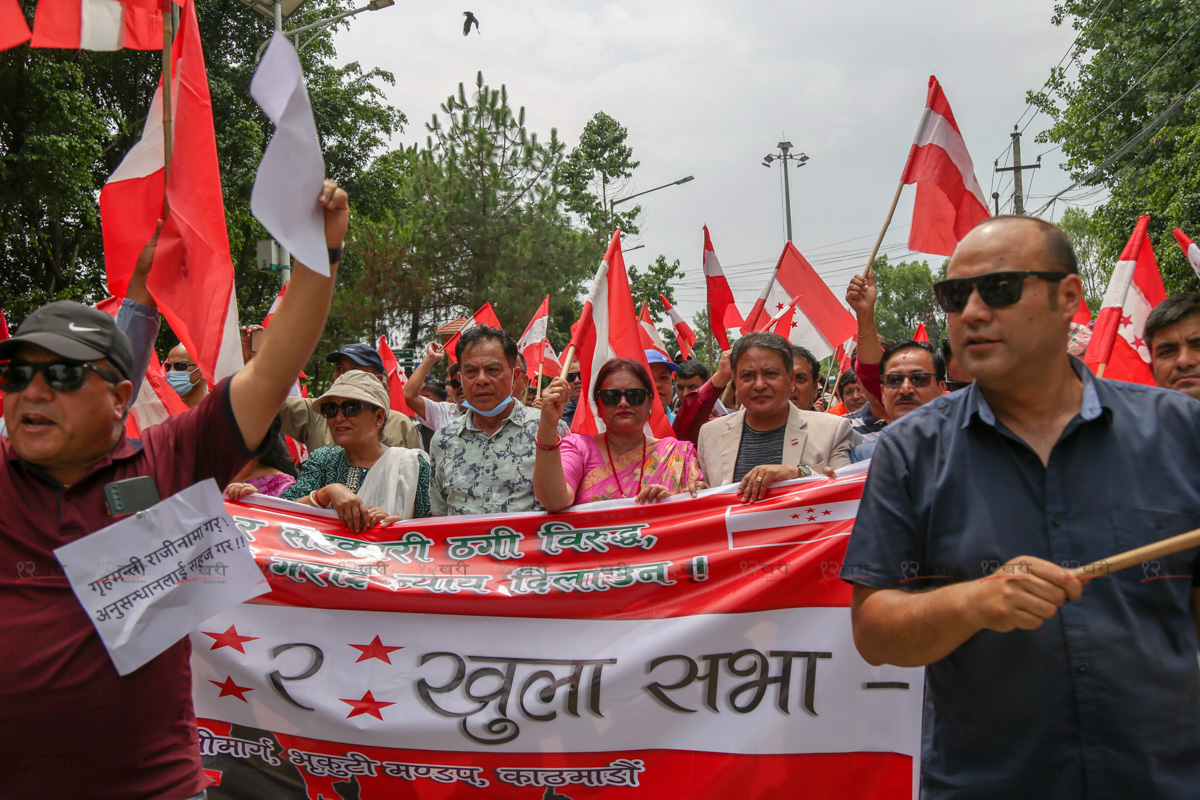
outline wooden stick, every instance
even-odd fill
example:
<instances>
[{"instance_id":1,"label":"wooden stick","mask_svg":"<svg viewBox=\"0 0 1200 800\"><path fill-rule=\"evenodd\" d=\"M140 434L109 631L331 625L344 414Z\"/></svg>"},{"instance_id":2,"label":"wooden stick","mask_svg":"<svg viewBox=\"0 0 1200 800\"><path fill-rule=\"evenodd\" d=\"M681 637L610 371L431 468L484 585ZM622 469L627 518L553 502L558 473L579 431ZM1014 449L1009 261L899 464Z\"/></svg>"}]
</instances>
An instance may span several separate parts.
<instances>
[{"instance_id":1,"label":"wooden stick","mask_svg":"<svg viewBox=\"0 0 1200 800\"><path fill-rule=\"evenodd\" d=\"M905 183L901 180L894 197L883 227L872 250L866 266L867 270L871 268L881 246L884 237L889 226Z\"/></svg>"},{"instance_id":2,"label":"wooden stick","mask_svg":"<svg viewBox=\"0 0 1200 800\"><path fill-rule=\"evenodd\" d=\"M163 217L164 222L169 214L169 206L166 189L172 158L173 145L172 136L173 121L172 100L172 69L173 29L174 25L173 14L173 0L163 0L163 19L162 78L163 96L164 177Z\"/></svg>"},{"instance_id":3,"label":"wooden stick","mask_svg":"<svg viewBox=\"0 0 1200 800\"><path fill-rule=\"evenodd\" d=\"M570 371L570 367L574 359L576 349L574 345L570 345L564 356L562 364L562 375L566 378Z\"/></svg>"},{"instance_id":4,"label":"wooden stick","mask_svg":"<svg viewBox=\"0 0 1200 800\"><path fill-rule=\"evenodd\" d=\"M1092 577L1108 574L1148 561L1164 557L1200 545L1200 528L1117 554L1105 559L1071 570L1072 577Z\"/></svg>"},{"instance_id":5,"label":"wooden stick","mask_svg":"<svg viewBox=\"0 0 1200 800\"><path fill-rule=\"evenodd\" d=\"M535 399L541 399L542 393L542 383L544 363L540 364L537 376L537 385Z\"/></svg>"},{"instance_id":6,"label":"wooden stick","mask_svg":"<svg viewBox=\"0 0 1200 800\"><path fill-rule=\"evenodd\" d=\"M1101 363L1097 370L1096 376L1099 378L1103 378L1107 363Z\"/></svg>"}]
</instances>

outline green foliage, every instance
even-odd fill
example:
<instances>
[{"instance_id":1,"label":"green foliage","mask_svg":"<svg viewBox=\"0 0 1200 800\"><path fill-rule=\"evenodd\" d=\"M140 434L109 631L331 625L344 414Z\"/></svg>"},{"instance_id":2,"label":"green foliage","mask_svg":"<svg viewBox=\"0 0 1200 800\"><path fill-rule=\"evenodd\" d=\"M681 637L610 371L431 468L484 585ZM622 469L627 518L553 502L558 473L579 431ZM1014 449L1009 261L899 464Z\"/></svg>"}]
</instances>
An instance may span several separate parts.
<instances>
[{"instance_id":1,"label":"green foliage","mask_svg":"<svg viewBox=\"0 0 1200 800\"><path fill-rule=\"evenodd\" d=\"M1069 63L1052 72L1045 89L1029 93L1029 100L1050 116L1054 123L1038 140L1061 144L1072 177L1110 191L1110 199L1091 214L1099 263L1114 264L1141 214L1152 215L1150 232L1168 293L1198 288L1196 279L1170 232L1176 226L1194 235L1200 228L1200 90L1182 100L1200 81L1200 38L1192 27L1200 14L1199 0L1170 0L1102 6L1094 19L1086 23L1096 9L1093 0L1059 0L1052 22L1083 30ZM1165 112L1165 119L1135 138ZM1079 66L1072 78L1066 76L1072 65Z\"/></svg>"},{"instance_id":2,"label":"green foliage","mask_svg":"<svg viewBox=\"0 0 1200 800\"><path fill-rule=\"evenodd\" d=\"M1083 285L1085 298L1089 307L1094 312L1098 310L1115 262L1101 260L1102 244L1091 216L1086 210L1075 208L1068 208L1057 224L1070 239L1077 258L1079 272Z\"/></svg>"},{"instance_id":3,"label":"green foliage","mask_svg":"<svg viewBox=\"0 0 1200 800\"><path fill-rule=\"evenodd\" d=\"M647 266L643 271L631 264L626 267L635 308L639 310L644 302L648 306L650 315L656 324L669 317L662 305L660 295L665 296L674 306L675 300L672 284L683 278L684 274L677 259L671 264L667 263L664 256L659 255L654 263Z\"/></svg>"},{"instance_id":4,"label":"green foliage","mask_svg":"<svg viewBox=\"0 0 1200 800\"><path fill-rule=\"evenodd\" d=\"M707 365L711 373L715 368L720 356L720 348L718 343L712 338L709 326L709 311L706 305L692 317L691 327L698 337L694 347L694 358Z\"/></svg>"},{"instance_id":5,"label":"green foliage","mask_svg":"<svg viewBox=\"0 0 1200 800\"><path fill-rule=\"evenodd\" d=\"M944 316L934 297L932 286L936 279L927 262L900 262L893 265L889 263L886 256L879 256L872 267L878 294L876 305L876 323L879 334L893 340L910 339L919 325L925 323L930 342L937 343L945 326Z\"/></svg>"},{"instance_id":6,"label":"green foliage","mask_svg":"<svg viewBox=\"0 0 1200 800\"><path fill-rule=\"evenodd\" d=\"M641 162L632 160L632 149L625 143L628 135L626 128L601 110L586 124L579 142L561 166L561 179L568 189L567 208L579 217L585 226L594 232L599 244L606 244L609 236L617 228L628 234L639 233L635 223L642 207L610 209L610 204Z\"/></svg>"}]
</instances>

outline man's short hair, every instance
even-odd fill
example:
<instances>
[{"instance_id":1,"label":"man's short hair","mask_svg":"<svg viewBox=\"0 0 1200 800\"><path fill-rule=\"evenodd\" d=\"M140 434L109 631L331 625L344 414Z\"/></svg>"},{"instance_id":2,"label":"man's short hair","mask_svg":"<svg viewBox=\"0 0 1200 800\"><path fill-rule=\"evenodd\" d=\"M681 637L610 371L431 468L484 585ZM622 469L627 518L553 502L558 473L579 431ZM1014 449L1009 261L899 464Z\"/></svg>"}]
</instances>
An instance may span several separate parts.
<instances>
[{"instance_id":1,"label":"man's short hair","mask_svg":"<svg viewBox=\"0 0 1200 800\"><path fill-rule=\"evenodd\" d=\"M792 355L793 359L804 359L811 365L811 376L814 383L818 383L821 377L820 368L820 363L809 349L799 345L792 345Z\"/></svg>"},{"instance_id":2,"label":"man's short hair","mask_svg":"<svg viewBox=\"0 0 1200 800\"><path fill-rule=\"evenodd\" d=\"M472 327L460 336L456 349L456 357L460 363L464 354L469 347L487 339L495 340L501 343L506 358L510 366L515 368L520 354L515 341L504 329L484 324Z\"/></svg>"},{"instance_id":3,"label":"man's short hair","mask_svg":"<svg viewBox=\"0 0 1200 800\"><path fill-rule=\"evenodd\" d=\"M910 340L894 342L884 349L880 364L880 374L885 374L888 361L894 356L907 350L920 349L926 352L930 355L938 381L945 381L946 365L941 356L929 342Z\"/></svg>"},{"instance_id":4,"label":"man's short hair","mask_svg":"<svg viewBox=\"0 0 1200 800\"><path fill-rule=\"evenodd\" d=\"M760 348L775 351L782 361L788 376L794 375L794 367L792 351L792 345L782 336L773 332L763 331L756 331L741 337L733 345L731 352L731 367L736 376L738 360L751 348Z\"/></svg>"},{"instance_id":5,"label":"man's short hair","mask_svg":"<svg viewBox=\"0 0 1200 800\"><path fill-rule=\"evenodd\" d=\"M847 369L842 372L840 380L838 384L838 395L839 399L843 399L847 386L858 382L857 375L853 369Z\"/></svg>"},{"instance_id":6,"label":"man's short hair","mask_svg":"<svg viewBox=\"0 0 1200 800\"><path fill-rule=\"evenodd\" d=\"M1187 292L1173 295L1165 299L1152 310L1146 320L1144 328L1144 338L1148 348L1152 349L1154 336L1163 329L1180 322L1193 316L1200 316L1200 292Z\"/></svg>"},{"instance_id":7,"label":"man's short hair","mask_svg":"<svg viewBox=\"0 0 1200 800\"><path fill-rule=\"evenodd\" d=\"M1018 221L1032 224L1039 228L1043 236L1043 244L1047 258L1044 266L1070 274L1078 274L1078 265L1075 253L1069 237L1057 226L1038 218L1018 215L1000 215L987 218L979 223L981 225L989 223L1007 223Z\"/></svg>"},{"instance_id":8,"label":"man's short hair","mask_svg":"<svg viewBox=\"0 0 1200 800\"><path fill-rule=\"evenodd\" d=\"M446 387L445 382L439 379L433 378L427 378L423 384L422 391L428 391L435 396L433 397L440 401L447 401L448 397L448 393Z\"/></svg>"},{"instance_id":9,"label":"man's short hair","mask_svg":"<svg viewBox=\"0 0 1200 800\"><path fill-rule=\"evenodd\" d=\"M459 374L461 368L459 363L457 361L454 363L449 365L447 373L448 375L448 379L452 379ZM456 359L457 357L457 349L456 351Z\"/></svg>"},{"instance_id":10,"label":"man's short hair","mask_svg":"<svg viewBox=\"0 0 1200 800\"><path fill-rule=\"evenodd\" d=\"M687 379L699 377L704 381L710 380L710 373L706 365L694 359L684 361L680 364L680 368L676 376L676 380Z\"/></svg>"}]
</instances>

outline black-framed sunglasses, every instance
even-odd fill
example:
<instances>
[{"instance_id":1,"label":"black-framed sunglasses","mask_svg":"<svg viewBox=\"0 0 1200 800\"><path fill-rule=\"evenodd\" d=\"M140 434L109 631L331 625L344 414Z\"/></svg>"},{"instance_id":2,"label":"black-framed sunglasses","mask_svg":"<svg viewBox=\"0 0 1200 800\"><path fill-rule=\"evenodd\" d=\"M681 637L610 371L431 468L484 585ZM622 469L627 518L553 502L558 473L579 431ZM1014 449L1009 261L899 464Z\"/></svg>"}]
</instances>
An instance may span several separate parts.
<instances>
[{"instance_id":1,"label":"black-framed sunglasses","mask_svg":"<svg viewBox=\"0 0 1200 800\"><path fill-rule=\"evenodd\" d=\"M462 385L460 380L454 379L448 381L448 385L453 388L457 390L461 389Z\"/></svg>"},{"instance_id":2,"label":"black-framed sunglasses","mask_svg":"<svg viewBox=\"0 0 1200 800\"><path fill-rule=\"evenodd\" d=\"M1042 271L1001 271L970 277L943 280L933 285L936 298L942 309L948 313L961 313L966 306L976 286L984 303L993 309L1010 306L1018 302L1022 296L1025 278L1034 278L1055 283L1067 277L1067 273Z\"/></svg>"},{"instance_id":3,"label":"black-framed sunglasses","mask_svg":"<svg viewBox=\"0 0 1200 800\"><path fill-rule=\"evenodd\" d=\"M631 407L638 407L645 403L650 392L644 388L632 388L627 390L607 389L599 390L598 396L602 404L609 407L617 407L623 397Z\"/></svg>"},{"instance_id":4,"label":"black-framed sunglasses","mask_svg":"<svg viewBox=\"0 0 1200 800\"><path fill-rule=\"evenodd\" d=\"M116 383L122 380L121 376L89 362L60 361L35 363L7 361L0 363L0 390L7 392L20 392L29 386L35 375L40 373L49 387L57 392L74 392L81 388L89 371L94 372L109 383Z\"/></svg>"},{"instance_id":5,"label":"black-framed sunglasses","mask_svg":"<svg viewBox=\"0 0 1200 800\"><path fill-rule=\"evenodd\" d=\"M176 371L190 371L196 368L196 364L194 363L183 361L178 361L174 362L163 362L163 368L165 372Z\"/></svg>"},{"instance_id":6,"label":"black-framed sunglasses","mask_svg":"<svg viewBox=\"0 0 1200 800\"><path fill-rule=\"evenodd\" d=\"M321 416L326 419L335 419L340 409L344 417L349 418L357 416L366 408L374 409L374 406L369 406L358 400L349 399L339 403L328 401L321 404L320 409Z\"/></svg>"},{"instance_id":7,"label":"black-framed sunglasses","mask_svg":"<svg viewBox=\"0 0 1200 800\"><path fill-rule=\"evenodd\" d=\"M894 390L901 388L906 380L910 381L914 388L920 389L928 388L937 377L935 373L927 372L914 372L910 373L887 373L880 376L883 387Z\"/></svg>"},{"instance_id":8,"label":"black-framed sunglasses","mask_svg":"<svg viewBox=\"0 0 1200 800\"><path fill-rule=\"evenodd\" d=\"M577 371L575 372L571 372L566 375L567 382L570 383L580 380L581 373Z\"/></svg>"}]
</instances>

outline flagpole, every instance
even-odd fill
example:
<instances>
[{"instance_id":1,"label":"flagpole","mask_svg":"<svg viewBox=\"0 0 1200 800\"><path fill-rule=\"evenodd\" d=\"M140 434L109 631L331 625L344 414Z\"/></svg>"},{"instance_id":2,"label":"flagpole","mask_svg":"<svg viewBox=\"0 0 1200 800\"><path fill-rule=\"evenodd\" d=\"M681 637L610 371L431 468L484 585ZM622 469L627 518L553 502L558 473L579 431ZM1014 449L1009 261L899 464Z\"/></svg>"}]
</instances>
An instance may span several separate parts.
<instances>
[{"instance_id":1,"label":"flagpole","mask_svg":"<svg viewBox=\"0 0 1200 800\"><path fill-rule=\"evenodd\" d=\"M905 183L902 177L892 202L884 224L871 253L867 263L866 269L870 269L872 266L883 241L884 237L892 219Z\"/></svg>"},{"instance_id":2,"label":"flagpole","mask_svg":"<svg viewBox=\"0 0 1200 800\"><path fill-rule=\"evenodd\" d=\"M162 66L163 108L164 170L163 220L169 216L169 204L167 194L167 179L171 166L173 145L172 140L173 119L172 106L172 71L173 29L174 25L173 12L173 0L163 0L163 31Z\"/></svg>"},{"instance_id":3,"label":"flagpole","mask_svg":"<svg viewBox=\"0 0 1200 800\"><path fill-rule=\"evenodd\" d=\"M539 364L539 367L537 377L537 385L535 399L540 400L542 395L542 383L544 364L544 362Z\"/></svg>"},{"instance_id":4,"label":"flagpole","mask_svg":"<svg viewBox=\"0 0 1200 800\"><path fill-rule=\"evenodd\" d=\"M561 374L565 376L569 374L571 365L574 359L576 351L576 346L572 343L566 351L562 365Z\"/></svg>"}]
</instances>

